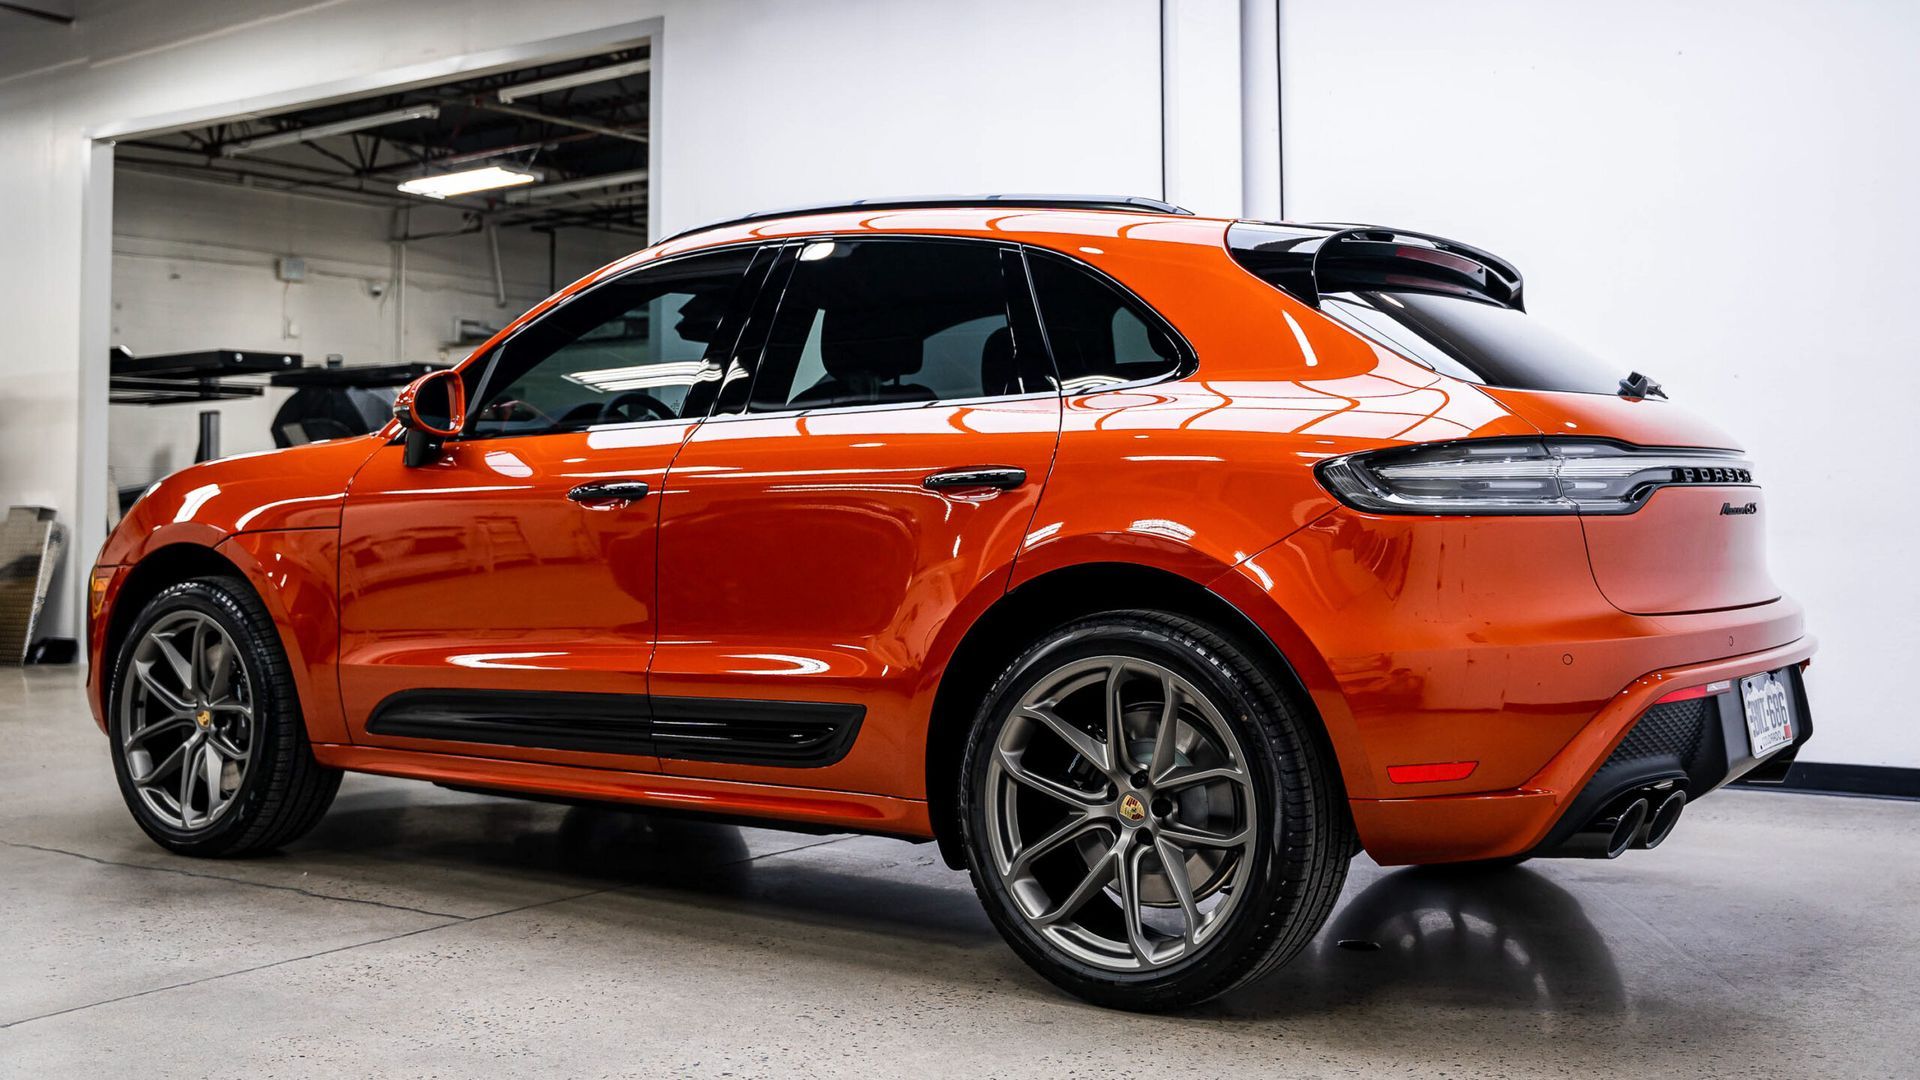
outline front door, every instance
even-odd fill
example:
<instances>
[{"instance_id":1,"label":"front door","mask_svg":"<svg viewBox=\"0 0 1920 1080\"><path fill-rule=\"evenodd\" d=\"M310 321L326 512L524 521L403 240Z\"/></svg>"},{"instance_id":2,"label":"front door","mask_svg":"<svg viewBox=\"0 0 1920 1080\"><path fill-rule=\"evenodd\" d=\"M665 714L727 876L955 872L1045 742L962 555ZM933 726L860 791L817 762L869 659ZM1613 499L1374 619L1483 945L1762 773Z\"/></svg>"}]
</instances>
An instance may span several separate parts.
<instances>
[{"instance_id":1,"label":"front door","mask_svg":"<svg viewBox=\"0 0 1920 1080\"><path fill-rule=\"evenodd\" d=\"M765 293L781 297L748 391L694 431L669 473L661 535L660 639L651 675L655 744L666 772L918 797L920 748L935 681L928 662L940 634L960 606L1002 590L1052 464L1060 423L1060 398L1047 376L1021 254L1009 246L980 241L874 238L820 241L788 248Z\"/></svg>"},{"instance_id":2,"label":"front door","mask_svg":"<svg viewBox=\"0 0 1920 1080\"><path fill-rule=\"evenodd\" d=\"M662 483L675 456L717 394L755 251L730 249L667 260L592 287L558 305L464 367L472 408L466 429L430 465L407 467L399 443L380 450L354 477L342 518L340 679L343 699L356 742L425 749L458 742L461 753L576 762L581 754L623 754L634 769L652 766L647 741L646 673L655 631L656 540Z\"/></svg>"}]
</instances>

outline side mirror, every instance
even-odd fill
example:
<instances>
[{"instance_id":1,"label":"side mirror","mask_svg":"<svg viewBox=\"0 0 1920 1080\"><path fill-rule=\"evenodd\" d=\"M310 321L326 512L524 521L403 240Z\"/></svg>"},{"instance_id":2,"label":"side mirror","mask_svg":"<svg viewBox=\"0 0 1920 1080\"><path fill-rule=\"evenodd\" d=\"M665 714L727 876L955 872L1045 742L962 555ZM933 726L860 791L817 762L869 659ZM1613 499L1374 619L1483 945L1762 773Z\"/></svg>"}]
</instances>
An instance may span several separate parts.
<instances>
[{"instance_id":1,"label":"side mirror","mask_svg":"<svg viewBox=\"0 0 1920 1080\"><path fill-rule=\"evenodd\" d=\"M442 440L458 435L466 423L466 399L464 382L457 371L443 370L423 375L407 386L396 396L392 415L407 431L405 463L410 466L424 465L436 458Z\"/></svg>"}]
</instances>

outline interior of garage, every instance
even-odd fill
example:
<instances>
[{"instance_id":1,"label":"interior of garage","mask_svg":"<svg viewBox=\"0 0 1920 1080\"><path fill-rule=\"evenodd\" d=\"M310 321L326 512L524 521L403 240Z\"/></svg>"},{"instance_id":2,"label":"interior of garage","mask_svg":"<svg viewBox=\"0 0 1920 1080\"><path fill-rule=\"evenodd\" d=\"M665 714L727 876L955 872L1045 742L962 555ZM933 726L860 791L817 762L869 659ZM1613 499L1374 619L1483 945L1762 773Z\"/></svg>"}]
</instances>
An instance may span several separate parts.
<instances>
[{"instance_id":1,"label":"interior of garage","mask_svg":"<svg viewBox=\"0 0 1920 1080\"><path fill-rule=\"evenodd\" d=\"M969 5L755 0L583 0L566 4L8 0L0 20L0 440L0 566L0 617L33 630L0 639L0 887L15 915L0 937L0 1074L496 1074L506 1066L578 1075L1049 1075L1276 1071L1318 1075L1904 1075L1920 988L1907 971L1920 934L1906 899L1920 884L1920 743L1896 675L1920 636L1899 614L1920 601L1904 548L1913 513L1864 462L1899 460L1920 335L1906 311L1920 212L1909 193L1920 113L1920 17L1897 3L1343 4L1327 0L987 0ZM1767 472L1772 574L1805 604L1822 652L1806 676L1822 725L1783 789L1729 786L1661 850L1611 862L1560 861L1490 876L1356 862L1329 927L1273 978L1190 1013L1145 1018L1090 1009L1037 980L999 940L966 881L928 848L881 837L800 834L613 808L516 800L354 775L320 829L276 855L209 865L170 858L129 824L86 702L87 565L128 504L157 480L201 459L257 453L374 423L408 377L457 362L490 333L585 273L687 227L772 207L863 197L957 192L1108 192L1157 198L1229 218L1386 222L1485 244L1525 270L1529 311L1662 383L1674 398L1736 432ZM403 184L494 169L510 184L428 195Z\"/></svg>"},{"instance_id":2,"label":"interior of garage","mask_svg":"<svg viewBox=\"0 0 1920 1080\"><path fill-rule=\"evenodd\" d=\"M447 367L559 287L646 244L650 49L640 47L360 98L120 139L115 146L109 468L117 505L125 507L156 480L198 460L368 432L383 422L397 388L428 370ZM408 191L417 182L486 174L495 169L510 185L451 195Z\"/></svg>"}]
</instances>

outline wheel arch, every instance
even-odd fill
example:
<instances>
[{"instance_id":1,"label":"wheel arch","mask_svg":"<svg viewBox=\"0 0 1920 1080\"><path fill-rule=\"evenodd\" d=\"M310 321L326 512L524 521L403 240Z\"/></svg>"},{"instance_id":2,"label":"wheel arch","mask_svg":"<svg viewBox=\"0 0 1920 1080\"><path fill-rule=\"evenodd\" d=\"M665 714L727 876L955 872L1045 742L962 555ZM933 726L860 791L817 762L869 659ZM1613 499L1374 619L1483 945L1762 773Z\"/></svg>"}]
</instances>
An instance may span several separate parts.
<instances>
[{"instance_id":1,"label":"wheel arch","mask_svg":"<svg viewBox=\"0 0 1920 1080\"><path fill-rule=\"evenodd\" d=\"M1072 620L1106 611L1145 609L1163 611L1205 621L1232 639L1271 670L1281 685L1312 717L1326 753L1339 761L1315 701L1295 664L1256 620L1210 588L1172 571L1139 563L1099 562L1067 566L1030 578L1004 594L969 626L943 670L929 719L925 763L929 815L943 860L956 870L966 866L959 831L957 782L966 739L984 691L1005 666L1043 634Z\"/></svg>"},{"instance_id":2,"label":"wheel arch","mask_svg":"<svg viewBox=\"0 0 1920 1080\"><path fill-rule=\"evenodd\" d=\"M214 546L183 540L164 545L144 554L128 571L125 581L116 589L103 631L98 686L100 714L103 723L111 700L113 675L119 653L127 635L150 601L167 588L198 577L210 576L245 577L241 569Z\"/></svg>"}]
</instances>

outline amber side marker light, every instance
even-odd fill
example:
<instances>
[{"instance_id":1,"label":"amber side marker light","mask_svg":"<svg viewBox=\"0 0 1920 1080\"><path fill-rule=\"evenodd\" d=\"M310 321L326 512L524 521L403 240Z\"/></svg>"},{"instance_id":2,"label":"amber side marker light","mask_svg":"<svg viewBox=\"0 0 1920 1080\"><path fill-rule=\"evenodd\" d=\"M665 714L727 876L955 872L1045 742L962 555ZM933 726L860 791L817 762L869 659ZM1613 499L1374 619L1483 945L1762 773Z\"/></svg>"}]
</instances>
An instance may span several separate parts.
<instances>
[{"instance_id":1,"label":"amber side marker light","mask_svg":"<svg viewBox=\"0 0 1920 1080\"><path fill-rule=\"evenodd\" d=\"M95 570L90 578L90 617L97 619L103 610L107 591L113 575L112 570Z\"/></svg>"},{"instance_id":2,"label":"amber side marker light","mask_svg":"<svg viewBox=\"0 0 1920 1080\"><path fill-rule=\"evenodd\" d=\"M1457 781L1467 778L1477 767L1477 760L1456 762L1396 765L1387 767L1388 778L1394 783L1399 784Z\"/></svg>"}]
</instances>

